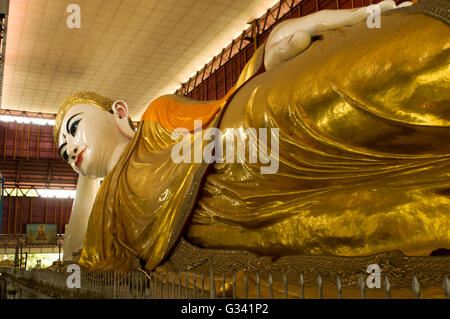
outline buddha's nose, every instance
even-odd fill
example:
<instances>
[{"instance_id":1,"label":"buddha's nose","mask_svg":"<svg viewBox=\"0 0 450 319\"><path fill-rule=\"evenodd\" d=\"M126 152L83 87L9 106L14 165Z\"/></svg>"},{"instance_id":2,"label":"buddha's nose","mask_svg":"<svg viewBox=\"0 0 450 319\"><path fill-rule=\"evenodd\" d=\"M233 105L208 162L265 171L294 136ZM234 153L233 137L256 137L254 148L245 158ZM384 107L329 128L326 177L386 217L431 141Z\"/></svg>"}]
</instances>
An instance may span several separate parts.
<instances>
[{"instance_id":1,"label":"buddha's nose","mask_svg":"<svg viewBox=\"0 0 450 319\"><path fill-rule=\"evenodd\" d=\"M75 160L77 155L78 148L74 148L72 152L69 155L72 160Z\"/></svg>"}]
</instances>

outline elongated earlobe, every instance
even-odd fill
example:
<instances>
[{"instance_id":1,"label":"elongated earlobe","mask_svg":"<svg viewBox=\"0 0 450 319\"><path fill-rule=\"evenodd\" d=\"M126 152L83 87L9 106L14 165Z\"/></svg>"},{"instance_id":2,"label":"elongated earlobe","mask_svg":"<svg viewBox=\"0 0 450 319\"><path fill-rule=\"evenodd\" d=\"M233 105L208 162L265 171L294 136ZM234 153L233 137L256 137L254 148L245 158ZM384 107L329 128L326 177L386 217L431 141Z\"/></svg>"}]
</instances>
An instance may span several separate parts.
<instances>
[{"instance_id":1,"label":"elongated earlobe","mask_svg":"<svg viewBox=\"0 0 450 319\"><path fill-rule=\"evenodd\" d=\"M128 108L127 104L123 101L119 100L120 101L115 101L112 106L112 110L116 121L117 126L122 135L123 135L128 138L133 138L135 131L130 125L130 123L128 115Z\"/></svg>"},{"instance_id":2,"label":"elongated earlobe","mask_svg":"<svg viewBox=\"0 0 450 319\"><path fill-rule=\"evenodd\" d=\"M123 101L117 101L115 102L114 102L112 107L115 114L118 114L121 119L126 118L128 113L128 109L127 104Z\"/></svg>"}]
</instances>

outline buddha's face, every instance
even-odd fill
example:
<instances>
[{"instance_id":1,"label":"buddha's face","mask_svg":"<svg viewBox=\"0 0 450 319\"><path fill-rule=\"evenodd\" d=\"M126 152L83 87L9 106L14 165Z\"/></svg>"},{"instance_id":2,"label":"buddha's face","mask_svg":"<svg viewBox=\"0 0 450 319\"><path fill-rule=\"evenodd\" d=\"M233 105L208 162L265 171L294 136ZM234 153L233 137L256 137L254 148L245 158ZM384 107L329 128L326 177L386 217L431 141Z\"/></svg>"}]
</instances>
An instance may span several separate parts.
<instances>
[{"instance_id":1,"label":"buddha's face","mask_svg":"<svg viewBox=\"0 0 450 319\"><path fill-rule=\"evenodd\" d=\"M125 113L109 112L90 104L77 104L70 108L67 112L62 121L59 138L59 153L61 157L71 165L74 170L81 174L91 178L101 178L105 177L111 168L111 159L116 152L117 148L123 141L125 133L121 130L120 125L123 119L127 120L126 108Z\"/></svg>"}]
</instances>

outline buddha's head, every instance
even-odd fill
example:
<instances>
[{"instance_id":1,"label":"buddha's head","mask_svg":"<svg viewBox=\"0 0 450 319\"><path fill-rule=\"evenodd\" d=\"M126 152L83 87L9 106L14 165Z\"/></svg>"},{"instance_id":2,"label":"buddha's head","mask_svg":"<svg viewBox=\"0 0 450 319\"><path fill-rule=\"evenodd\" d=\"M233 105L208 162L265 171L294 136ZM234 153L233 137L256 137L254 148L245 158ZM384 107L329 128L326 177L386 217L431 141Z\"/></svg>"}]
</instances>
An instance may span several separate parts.
<instances>
[{"instance_id":1,"label":"buddha's head","mask_svg":"<svg viewBox=\"0 0 450 319\"><path fill-rule=\"evenodd\" d=\"M75 171L90 178L104 178L118 160L118 156L134 134L134 126L128 115L128 105L123 101L115 101L92 92L77 92L65 99L57 115L54 130L54 137L58 147L59 155L72 166Z\"/></svg>"}]
</instances>

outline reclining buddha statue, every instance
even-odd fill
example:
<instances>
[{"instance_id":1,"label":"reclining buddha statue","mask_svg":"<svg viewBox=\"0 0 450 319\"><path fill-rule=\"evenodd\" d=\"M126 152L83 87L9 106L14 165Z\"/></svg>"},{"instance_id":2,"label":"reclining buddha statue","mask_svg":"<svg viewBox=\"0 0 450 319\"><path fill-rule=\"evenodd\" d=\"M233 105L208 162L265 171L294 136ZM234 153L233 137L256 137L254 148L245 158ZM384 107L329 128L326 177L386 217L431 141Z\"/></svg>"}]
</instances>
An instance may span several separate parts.
<instances>
[{"instance_id":1,"label":"reclining buddha statue","mask_svg":"<svg viewBox=\"0 0 450 319\"><path fill-rule=\"evenodd\" d=\"M150 271L165 261L181 238L198 248L244 250L263 256L310 255L361 256L398 249L408 255L425 256L437 248L450 248L450 127L450 100L449 73L450 33L448 15L423 9L430 0L398 8L392 0L379 3L381 28L369 28L366 19L371 13L367 9L321 11L302 18L287 20L274 28L266 43L258 49L243 70L235 86L221 100L201 102L176 95L166 95L154 100L143 114L136 130L129 118L127 103L90 92L77 92L64 101L57 116L55 134L61 156L80 174L64 250L65 258L80 249L79 264L90 269L134 269L138 263Z\"/></svg>"}]
</instances>

